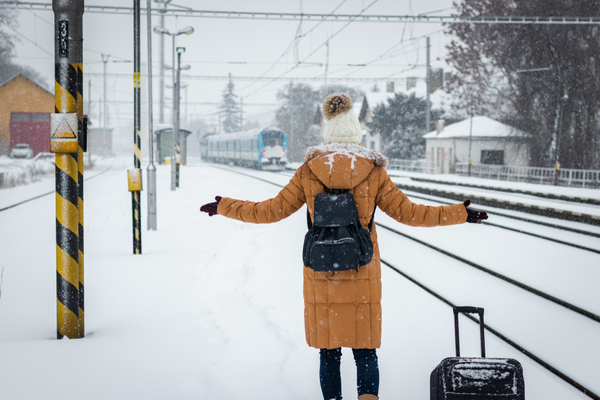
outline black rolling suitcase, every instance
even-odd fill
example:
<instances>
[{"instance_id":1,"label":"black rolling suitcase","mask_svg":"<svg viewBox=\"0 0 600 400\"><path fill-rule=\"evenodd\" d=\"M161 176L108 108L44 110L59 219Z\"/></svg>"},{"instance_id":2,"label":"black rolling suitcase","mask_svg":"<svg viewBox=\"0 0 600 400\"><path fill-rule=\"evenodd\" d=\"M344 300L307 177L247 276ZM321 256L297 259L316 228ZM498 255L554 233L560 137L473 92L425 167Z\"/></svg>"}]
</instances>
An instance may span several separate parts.
<instances>
[{"instance_id":1,"label":"black rolling suitcase","mask_svg":"<svg viewBox=\"0 0 600 400\"><path fill-rule=\"evenodd\" d=\"M524 383L522 367L520 363L514 359L500 358L485 358L484 325L483 308L469 307L455 307L454 312L456 357L446 358L432 371L430 379L431 400L524 400ZM479 313L481 349L482 357L460 357L460 344L459 339L458 316L461 313Z\"/></svg>"}]
</instances>

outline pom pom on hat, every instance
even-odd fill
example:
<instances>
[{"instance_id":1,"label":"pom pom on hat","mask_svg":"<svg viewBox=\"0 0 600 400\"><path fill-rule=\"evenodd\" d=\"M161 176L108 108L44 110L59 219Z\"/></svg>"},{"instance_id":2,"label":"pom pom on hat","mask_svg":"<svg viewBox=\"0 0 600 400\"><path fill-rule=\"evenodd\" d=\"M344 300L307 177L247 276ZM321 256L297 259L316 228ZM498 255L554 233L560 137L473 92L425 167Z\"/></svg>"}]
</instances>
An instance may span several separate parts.
<instances>
[{"instance_id":1,"label":"pom pom on hat","mask_svg":"<svg viewBox=\"0 0 600 400\"><path fill-rule=\"evenodd\" d=\"M335 93L327 97L324 102L322 107L323 113L327 119L331 119L335 116L348 111L348 110L352 109L352 100L350 96L344 93L339 94Z\"/></svg>"},{"instance_id":2,"label":"pom pom on hat","mask_svg":"<svg viewBox=\"0 0 600 400\"><path fill-rule=\"evenodd\" d=\"M352 109L352 99L348 94L342 93L335 93L328 96L325 100L322 107L323 113L328 120L323 131L325 144L334 143L351 143L360 144L362 141L362 131L360 124L356 115Z\"/></svg>"}]
</instances>

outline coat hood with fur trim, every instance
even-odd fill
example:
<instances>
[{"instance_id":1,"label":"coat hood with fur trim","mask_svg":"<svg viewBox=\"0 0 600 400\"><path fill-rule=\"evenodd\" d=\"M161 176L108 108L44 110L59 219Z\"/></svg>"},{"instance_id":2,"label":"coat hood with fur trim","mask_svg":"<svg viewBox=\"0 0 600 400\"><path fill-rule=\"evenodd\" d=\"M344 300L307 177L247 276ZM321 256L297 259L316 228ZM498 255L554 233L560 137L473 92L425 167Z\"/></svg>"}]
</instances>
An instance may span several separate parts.
<instances>
[{"instance_id":1,"label":"coat hood with fur trim","mask_svg":"<svg viewBox=\"0 0 600 400\"><path fill-rule=\"evenodd\" d=\"M342 189L346 190L351 189L367 178L367 177L375 167L381 167L385 168L387 165L387 159L384 155L377 151L367 149L359 145L351 143L331 143L331 144L316 146L308 148L305 155L306 162L312 173L326 186L332 189Z\"/></svg>"}]
</instances>

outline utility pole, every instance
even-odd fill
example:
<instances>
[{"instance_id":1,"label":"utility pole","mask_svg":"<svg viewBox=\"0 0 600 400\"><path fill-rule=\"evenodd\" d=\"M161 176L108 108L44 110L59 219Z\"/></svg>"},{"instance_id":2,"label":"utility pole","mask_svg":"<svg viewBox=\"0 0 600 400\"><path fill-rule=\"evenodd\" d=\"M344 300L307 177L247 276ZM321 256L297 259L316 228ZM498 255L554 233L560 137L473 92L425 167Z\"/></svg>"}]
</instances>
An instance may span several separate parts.
<instances>
[{"instance_id":1,"label":"utility pole","mask_svg":"<svg viewBox=\"0 0 600 400\"><path fill-rule=\"evenodd\" d=\"M328 67L329 61L329 38L326 42L326 61L324 79L324 85L326 88L327 82Z\"/></svg>"},{"instance_id":2,"label":"utility pole","mask_svg":"<svg viewBox=\"0 0 600 400\"><path fill-rule=\"evenodd\" d=\"M140 0L134 0L133 24L134 28L134 71L133 76L134 98L134 133L133 137L134 141L134 169L128 170L129 190L132 195L132 216L133 238L133 254L142 254L141 221L141 191L142 187L141 166L141 104L141 84L140 61Z\"/></svg>"},{"instance_id":3,"label":"utility pole","mask_svg":"<svg viewBox=\"0 0 600 400\"><path fill-rule=\"evenodd\" d=\"M107 129L107 90L106 92L107 87L106 83L107 69L107 63L110 55L105 54L101 54L103 65L103 109L102 113L103 119L102 123L103 131L103 136L106 136L108 134Z\"/></svg>"},{"instance_id":4,"label":"utility pole","mask_svg":"<svg viewBox=\"0 0 600 400\"><path fill-rule=\"evenodd\" d=\"M470 108L471 114L470 127L469 144L469 148L468 169L468 174L469 178L471 176L472 160L471 155L472 137L473 117L474 111L474 107L472 104Z\"/></svg>"},{"instance_id":5,"label":"utility pole","mask_svg":"<svg viewBox=\"0 0 600 400\"><path fill-rule=\"evenodd\" d=\"M90 78L88 81L88 98L87 102L86 107L87 112L85 112L86 115L90 115L91 113L91 107L92 103L91 98L91 87L92 83Z\"/></svg>"},{"instance_id":6,"label":"utility pole","mask_svg":"<svg viewBox=\"0 0 600 400\"><path fill-rule=\"evenodd\" d=\"M176 78L177 80L176 49L176 35L172 35L172 83L173 81L172 90L172 108L171 112L172 132L172 142L171 165L171 191L175 191L177 186L176 155L177 136L179 135L179 131L178 122L176 122L177 94L177 85Z\"/></svg>"},{"instance_id":7,"label":"utility pole","mask_svg":"<svg viewBox=\"0 0 600 400\"><path fill-rule=\"evenodd\" d=\"M164 102L164 90L165 84L164 80L165 62L165 41L164 36L161 35L160 42L160 51L159 49L160 57L159 74L160 78L159 91L159 123L164 125L164 111L165 107ZM153 0L161 4L160 15L160 27L164 30L165 16L167 5L172 0Z\"/></svg>"},{"instance_id":8,"label":"utility pole","mask_svg":"<svg viewBox=\"0 0 600 400\"><path fill-rule=\"evenodd\" d=\"M92 85L91 80L88 80L88 94L87 109L87 113L84 114L90 117L91 113L92 104L91 95L91 87ZM89 151L89 147L86 150L87 153L88 163L91 164L91 156ZM89 120L86 117L86 125L87 125ZM87 139L89 138L86 138L86 148L87 146ZM88 127L86 126L86 133Z\"/></svg>"},{"instance_id":9,"label":"utility pole","mask_svg":"<svg viewBox=\"0 0 600 400\"><path fill-rule=\"evenodd\" d=\"M177 181L176 180L177 176L176 165L176 145L178 138L176 138L175 125L176 114L175 112L177 91L176 84L176 69L177 69L175 56L176 50L175 44L176 36L184 34L189 35L194 32L194 28L190 26L183 28L177 32L172 33L161 27L154 27L153 30L156 34L163 35L168 35L172 36L172 51L173 93L172 123L173 128L172 131L173 135L172 140L171 174L171 189L172 191L176 190Z\"/></svg>"},{"instance_id":10,"label":"utility pole","mask_svg":"<svg viewBox=\"0 0 600 400\"><path fill-rule=\"evenodd\" d=\"M149 164L147 168L148 190L148 207L147 230L157 230L157 216L156 193L156 168L154 164L154 148L153 144L154 140L153 123L153 106L152 53L152 39L151 6L151 0L147 0L147 31L148 53L148 118ZM161 64L161 71L164 71Z\"/></svg>"},{"instance_id":11,"label":"utility pole","mask_svg":"<svg viewBox=\"0 0 600 400\"><path fill-rule=\"evenodd\" d=\"M173 66L176 68L176 79L174 87L174 140L175 165L176 167L176 187L179 187L179 176L181 160L180 149L180 88L181 54L185 51L185 47L176 47L177 57L177 64Z\"/></svg>"},{"instance_id":12,"label":"utility pole","mask_svg":"<svg viewBox=\"0 0 600 400\"><path fill-rule=\"evenodd\" d=\"M294 138L294 106L292 100L292 86L293 86L292 82L290 82L289 89L289 94L290 116L290 130L289 141L290 143L288 149L288 155L290 159L290 162L293 162L292 151L294 143L295 143Z\"/></svg>"},{"instance_id":13,"label":"utility pole","mask_svg":"<svg viewBox=\"0 0 600 400\"><path fill-rule=\"evenodd\" d=\"M53 0L52 7L54 12L55 34L55 113L51 115L50 148L55 155L56 173L56 252L57 338L61 339L65 336L71 339L84 337L82 304L80 296L83 291L83 273L80 262L83 259L79 237L82 227L79 220L82 215L79 210L82 200L79 196L80 190L78 184L81 174L78 163L82 159L80 143L78 139L82 125L82 96L83 24L84 0Z\"/></svg>"},{"instance_id":14,"label":"utility pole","mask_svg":"<svg viewBox=\"0 0 600 400\"><path fill-rule=\"evenodd\" d=\"M425 133L428 133L430 129L430 114L431 110L430 101L430 93L431 77L430 54L430 37L427 37L426 40L426 126Z\"/></svg>"},{"instance_id":15,"label":"utility pole","mask_svg":"<svg viewBox=\"0 0 600 400\"><path fill-rule=\"evenodd\" d=\"M560 165L559 155L560 155L561 134L562 126L563 113L564 103L568 98L567 94L563 87L564 86L562 72L562 67L559 60L559 64L557 65L558 77L558 96L559 106L558 119L556 131L555 162L554 185L558 185L559 181Z\"/></svg>"},{"instance_id":16,"label":"utility pole","mask_svg":"<svg viewBox=\"0 0 600 400\"><path fill-rule=\"evenodd\" d=\"M240 99L240 130L244 131L243 126L243 96L241 96Z\"/></svg>"}]
</instances>

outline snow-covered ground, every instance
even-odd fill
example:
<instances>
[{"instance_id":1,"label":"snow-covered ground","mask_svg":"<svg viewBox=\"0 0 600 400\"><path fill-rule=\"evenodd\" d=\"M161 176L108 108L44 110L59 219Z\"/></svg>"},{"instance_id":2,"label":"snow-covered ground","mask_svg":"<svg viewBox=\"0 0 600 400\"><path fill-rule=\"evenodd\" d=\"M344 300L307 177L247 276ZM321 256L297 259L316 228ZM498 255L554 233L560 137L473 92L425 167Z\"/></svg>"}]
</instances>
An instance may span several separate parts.
<instances>
[{"instance_id":1,"label":"snow-covered ground","mask_svg":"<svg viewBox=\"0 0 600 400\"><path fill-rule=\"evenodd\" d=\"M54 194L47 195L0 213L0 252L0 399L320 399L318 375L318 351L307 346L304 339L301 248L306 228L305 208L275 225L252 225L200 213L198 208L218 195L261 201L277 194L278 187L199 162L182 167L180 189L170 192L170 167L165 165L158 166L158 231L146 231L147 192L142 192L142 255L132 255L131 195L127 190L126 169L131 168L131 157L98 160L93 170L86 171L85 198L85 254L86 338L56 341L56 279ZM382 399L428 399L430 372L442 358L454 355L454 342L451 309L399 275L383 267L383 345L379 351ZM486 337L489 357L516 357L524 366L528 400L589 399L488 333ZM382 258L398 264L418 264L425 250L404 239L385 238L381 231ZM485 226L466 225L433 231L448 249L468 247L468 243L481 243ZM0 191L0 209L55 189L52 174L38 182ZM356 398L355 373L351 352L345 350L342 367L344 398ZM463 355L478 355L477 326L462 318ZM452 300L482 306L482 290L462 291ZM565 351L553 359L566 367L578 362L578 356ZM530 263L557 256L555 251L528 256ZM536 332L535 322L525 321L522 330ZM507 317L485 314L490 325ZM600 363L587 361L586 369L600 371ZM586 377L585 383L598 393L600 386ZM486 299L486 307L506 298ZM443 284L444 276L433 276L436 285ZM499 247L505 238L488 240ZM507 250L507 261L516 255ZM598 324L590 323L593 332Z\"/></svg>"}]
</instances>

